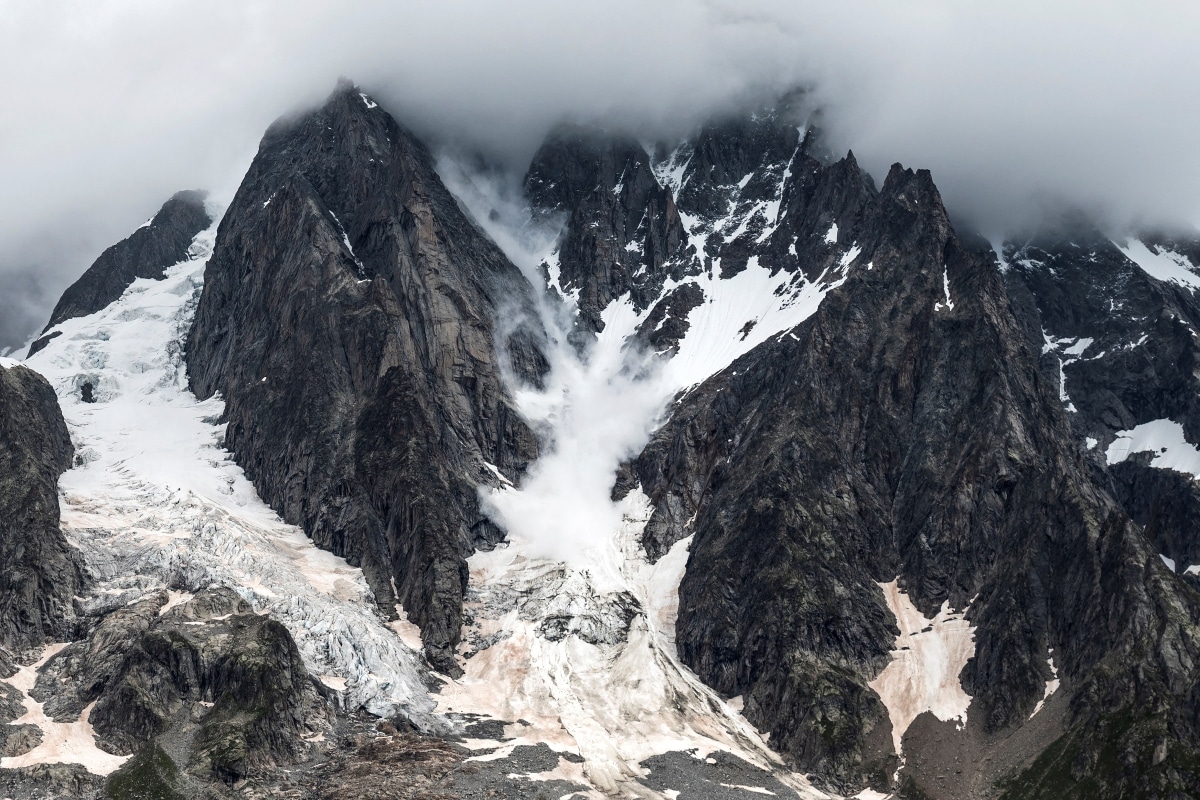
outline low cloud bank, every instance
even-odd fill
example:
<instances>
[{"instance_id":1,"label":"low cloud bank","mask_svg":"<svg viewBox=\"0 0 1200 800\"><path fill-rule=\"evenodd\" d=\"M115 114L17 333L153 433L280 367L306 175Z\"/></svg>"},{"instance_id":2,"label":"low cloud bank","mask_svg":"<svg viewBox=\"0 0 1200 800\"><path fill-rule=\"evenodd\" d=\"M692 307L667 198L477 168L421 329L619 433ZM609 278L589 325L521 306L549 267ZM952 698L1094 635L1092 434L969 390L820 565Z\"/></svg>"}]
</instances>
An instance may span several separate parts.
<instances>
[{"instance_id":1,"label":"low cloud bank","mask_svg":"<svg viewBox=\"0 0 1200 800\"><path fill-rule=\"evenodd\" d=\"M931 169L951 209L991 233L1024 224L1055 204L1078 206L1113 224L1200 222L1200 152L1192 138L1200 123L1200 55L1194 45L1200 6L1177 2L1012 2L1001 7L941 0L816 2L812 0L680 0L561 3L551 0L376 3L358 0L332 6L307 0L155 3L102 0L86 3L28 3L0 0L0 68L8 77L1 97L8 124L0 127L0 292L16 292L13 275L35 273L40 291L21 295L27 318L44 319L61 291L107 246L125 236L179 188L208 187L220 201L232 194L267 124L289 109L320 102L340 74L352 77L423 135L475 147L515 169L529 156L547 127L563 117L601 121L655 136L679 135L716 110L799 83L811 86L833 141L881 178L893 160ZM0 328L0 349L18 344L33 332L13 312Z\"/></svg>"}]
</instances>

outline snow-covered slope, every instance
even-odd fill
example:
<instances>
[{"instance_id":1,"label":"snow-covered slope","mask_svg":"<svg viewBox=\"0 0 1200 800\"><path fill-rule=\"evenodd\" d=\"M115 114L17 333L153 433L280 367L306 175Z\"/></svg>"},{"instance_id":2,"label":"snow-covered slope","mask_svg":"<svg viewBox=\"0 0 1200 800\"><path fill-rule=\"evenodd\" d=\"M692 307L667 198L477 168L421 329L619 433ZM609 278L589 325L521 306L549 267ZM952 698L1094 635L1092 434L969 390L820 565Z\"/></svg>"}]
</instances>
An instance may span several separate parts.
<instances>
[{"instance_id":1,"label":"snow-covered slope","mask_svg":"<svg viewBox=\"0 0 1200 800\"><path fill-rule=\"evenodd\" d=\"M61 479L63 527L99 581L99 593L85 602L95 609L115 608L164 588L187 593L212 584L232 587L258 611L280 620L292 634L310 671L338 690L345 705L382 715L402 713L432 731L444 728L425 689L421 656L405 644L377 610L361 571L313 545L300 529L283 523L261 500L221 444L223 403L218 399L200 402L188 391L181 352L217 226L197 235L189 259L169 269L162 280L137 279L119 300L96 314L65 321L53 330L61 333L25 364L46 376L55 388L77 449L76 466Z\"/></svg>"},{"instance_id":2,"label":"snow-covered slope","mask_svg":"<svg viewBox=\"0 0 1200 800\"><path fill-rule=\"evenodd\" d=\"M694 385L768 337L789 329L811 315L833 283L811 283L753 265L730 280L698 275L707 301L691 312L689 333L674 357L642 352L631 344L648 311L638 311L626 294L602 310L603 329L581 354L569 340L577 302L569 293L561 307L550 293L539 310L550 337L547 354L551 367L543 389L510 385L518 407L543 440L543 453L517 486L506 476L500 489L481 489L484 505L507 532L506 544L471 557L465 628L459 654L465 676L441 689L438 711L525 722L505 727L506 742L486 759L502 758L521 745L542 743L584 759L570 774L543 775L585 781L603 796L672 797L685 787L657 791L646 786L647 759L666 753L689 753L702 761L718 751L731 753L803 796L824 797L801 776L789 773L764 739L741 715L737 698L725 701L679 661L674 640L679 585L687 560L689 541L678 542L665 557L650 565L640 542L651 506L640 489L615 502L610 493L618 466L642 448L678 391ZM538 266L553 259L554 237L528 226L527 210L505 204L486 176L472 176L450 159L438 165L446 182L482 226L536 284L546 285ZM738 332L750 317L766 320L750 337Z\"/></svg>"}]
</instances>

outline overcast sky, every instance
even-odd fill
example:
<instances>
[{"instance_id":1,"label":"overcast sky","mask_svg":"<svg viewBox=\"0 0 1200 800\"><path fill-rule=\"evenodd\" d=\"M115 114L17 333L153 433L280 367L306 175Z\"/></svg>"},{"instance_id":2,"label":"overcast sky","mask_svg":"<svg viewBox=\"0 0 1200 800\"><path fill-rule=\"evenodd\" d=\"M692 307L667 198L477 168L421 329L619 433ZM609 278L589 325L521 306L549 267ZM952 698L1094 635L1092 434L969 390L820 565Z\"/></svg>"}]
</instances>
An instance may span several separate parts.
<instances>
[{"instance_id":1,"label":"overcast sky","mask_svg":"<svg viewBox=\"0 0 1200 800\"><path fill-rule=\"evenodd\" d=\"M452 134L519 160L529 154L545 128L563 116L619 120L651 133L674 133L748 93L810 82L827 111L832 137L880 178L893 161L931 169L950 207L986 228L1004 228L1049 198L1086 208L1114 223L1200 221L1200 54L1200 2L1011 0L1004 4L951 0L735 0L679 1L447 0L420 2L213 0L0 0L0 352L42 326L59 294L105 247L126 236L178 188L205 188L229 198L267 125L282 112L323 99L341 74L355 79L412 128Z\"/></svg>"}]
</instances>

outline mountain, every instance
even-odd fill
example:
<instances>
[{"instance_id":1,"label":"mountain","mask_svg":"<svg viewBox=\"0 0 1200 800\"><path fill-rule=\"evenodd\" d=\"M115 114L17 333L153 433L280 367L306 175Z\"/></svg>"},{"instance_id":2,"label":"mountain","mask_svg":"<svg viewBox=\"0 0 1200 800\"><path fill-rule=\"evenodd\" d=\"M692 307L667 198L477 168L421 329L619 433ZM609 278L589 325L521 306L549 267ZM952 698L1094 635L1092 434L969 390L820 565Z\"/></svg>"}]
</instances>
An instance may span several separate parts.
<instances>
[{"instance_id":1,"label":"mountain","mask_svg":"<svg viewBox=\"0 0 1200 800\"><path fill-rule=\"evenodd\" d=\"M549 133L511 198L473 158L431 150L363 91L344 80L322 105L272 124L229 208L219 211L188 192L99 259L80 283L109 292L64 301L24 367L0 368L0 432L12 465L0 498L22 523L0 538L19 592L5 608L0 789L10 797L550 797L1177 798L1200 794L1200 546L1195 366L1200 237L1144 231L1112 237L1077 214L992 244L955 225L929 172L895 165L879 184L852 156L833 154L804 93L711 121L681 141L649 143L624 133L567 124Z\"/></svg>"},{"instance_id":2,"label":"mountain","mask_svg":"<svg viewBox=\"0 0 1200 800\"><path fill-rule=\"evenodd\" d=\"M773 272L836 281L811 318L770 338L682 396L621 487L642 486L655 505L643 535L647 555L663 555L677 540L692 539L676 631L680 657L721 694L743 697L745 713L800 768L849 793L866 783L886 791L903 755L899 791L912 796L1015 796L1124 796L1152 785L1156 797L1191 790L1197 730L1193 720L1197 595L1171 577L1139 526L1171 502L1178 520L1191 520L1191 476L1160 472L1154 500L1129 489L1120 464L1111 478L1087 463L1061 402L1059 372L1038 369L1044 337L1031 338L1030 304L1066 323L1046 328L1073 345L1083 333L1070 326L1095 302L1048 263L1037 286L1022 284L1014 254L1003 276L990 252L956 235L929 175L894 168L878 193L850 157L830 163L808 135L782 170L770 136L747 158L748 135L735 128L705 132L660 161L662 175L682 164L678 205L664 213L664 225L680 212L697 244L669 269L703 278L669 290L645 318L664 329L662 308L686 291L692 299L679 316L723 299L701 272L762 268L770 241L791 243L770 254ZM1176 395L1181 419L1193 401L1189 328L1180 288L1160 286L1110 244L1131 295L1140 285L1155 293L1165 355L1153 384L1097 366L1094 373L1159 400ZM892 661L910 672L930 670L937 692L912 694L887 676ZM765 250L743 261L738 246L756 221L755 203L777 203L751 236ZM742 200L739 191L781 171L786 179L775 195ZM726 169L690 164L701 153L734 153ZM571 178L549 174L535 156L536 184L558 186ZM1108 387L1083 386L1078 396L1098 405ZM713 197L716 181L722 201L685 209L685 198ZM1113 759L1143 766L1124 775L1107 771ZM746 311L744 336L770 316ZM560 247L576 242L573 208ZM1190 527L1172 536L1195 546ZM630 293L638 311L655 304ZM1074 274L1103 275L1076 262ZM1098 764L1096 773L1063 762Z\"/></svg>"},{"instance_id":3,"label":"mountain","mask_svg":"<svg viewBox=\"0 0 1200 800\"><path fill-rule=\"evenodd\" d=\"M136 278L161 278L165 269L185 258L195 236L213 222L205 209L203 191L181 191L169 199L154 216L127 238L107 249L62 296L53 310L42 336L31 346L30 355L44 347L48 340L45 334L52 328L69 319L86 316L101 310L118 299Z\"/></svg>"},{"instance_id":4,"label":"mountain","mask_svg":"<svg viewBox=\"0 0 1200 800\"><path fill-rule=\"evenodd\" d=\"M357 88L344 82L320 110L277 123L269 130L220 227L186 351L192 386L201 398L220 392L226 402L226 442L264 499L324 547L362 567L381 605L389 611L399 601L419 626L432 663L450 675L460 670L452 655L460 637L467 554L496 540L497 532L478 506L477 485L498 484L497 472L517 477L537 454L536 439L512 406L501 376L506 369L535 384L544 368L536 327L519 327L495 337L500 309L534 320L532 288L500 250L467 218L438 178L429 151Z\"/></svg>"}]
</instances>

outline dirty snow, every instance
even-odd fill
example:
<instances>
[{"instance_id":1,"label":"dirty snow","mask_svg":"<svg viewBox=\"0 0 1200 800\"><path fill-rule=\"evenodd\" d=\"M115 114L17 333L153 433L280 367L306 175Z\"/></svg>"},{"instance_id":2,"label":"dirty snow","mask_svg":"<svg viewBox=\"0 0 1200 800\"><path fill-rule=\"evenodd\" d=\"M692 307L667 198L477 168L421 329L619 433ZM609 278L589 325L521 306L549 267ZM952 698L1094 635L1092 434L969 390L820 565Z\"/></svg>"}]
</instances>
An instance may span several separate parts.
<instances>
[{"instance_id":1,"label":"dirty snow","mask_svg":"<svg viewBox=\"0 0 1200 800\"><path fill-rule=\"evenodd\" d=\"M464 678L446 684L440 693L438 711L450 714L483 714L497 719L526 721L506 728L507 741L495 752L474 759L493 760L507 756L515 746L545 742L554 750L580 755L587 782L599 792L592 796L657 796L636 780L645 774L639 763L654 754L695 749L700 758L724 749L771 773L805 796L815 796L801 777L789 774L750 724L678 661L673 639L680 584L691 539L678 542L665 557L650 566L640 547L641 532L652 508L639 488L620 502L622 521L604 545L593 550L588 565L580 567L530 556L520 541L470 557L470 589L466 608L478 626L467 629L462 646ZM590 632L589 639L573 634L554 641L538 631L548 621L568 619L571 630ZM636 610L627 632L622 631L620 608L629 603ZM488 645L474 653L473 640Z\"/></svg>"},{"instance_id":2,"label":"dirty snow","mask_svg":"<svg viewBox=\"0 0 1200 800\"><path fill-rule=\"evenodd\" d=\"M892 723L895 752L901 754L903 735L913 720L927 710L943 721L957 720L960 729L965 726L967 711L971 698L962 688L958 675L974 653L974 629L965 619L966 610L955 612L946 603L932 620L923 617L899 586L897 580L879 585L900 629L892 654L892 661L869 686L879 695L888 711Z\"/></svg>"},{"instance_id":3,"label":"dirty snow","mask_svg":"<svg viewBox=\"0 0 1200 800\"><path fill-rule=\"evenodd\" d=\"M22 667L5 682L22 693L22 701L27 713L9 723L13 725L34 725L42 731L42 740L37 747L20 756L0 758L0 768L10 769L40 764L64 763L82 765L89 773L105 776L119 768L130 757L114 755L99 749L89 719L95 702L88 705L76 721L65 723L56 722L45 714L42 703L35 701L30 695L37 678L38 670L53 657L66 647L68 643L55 643L44 648L40 657L34 664Z\"/></svg>"},{"instance_id":4,"label":"dirty snow","mask_svg":"<svg viewBox=\"0 0 1200 800\"><path fill-rule=\"evenodd\" d=\"M1048 649L1048 667L1051 672L1052 678L1048 680L1045 685L1043 698L1039 700L1029 718L1031 719L1043 708L1046 701L1057 691L1062 683L1058 677L1058 671L1053 661L1053 648Z\"/></svg>"}]
</instances>

